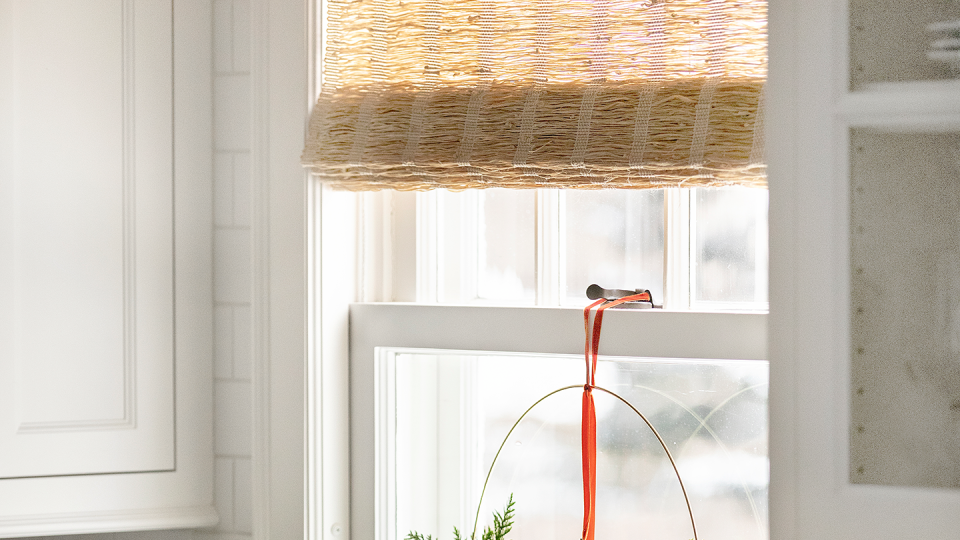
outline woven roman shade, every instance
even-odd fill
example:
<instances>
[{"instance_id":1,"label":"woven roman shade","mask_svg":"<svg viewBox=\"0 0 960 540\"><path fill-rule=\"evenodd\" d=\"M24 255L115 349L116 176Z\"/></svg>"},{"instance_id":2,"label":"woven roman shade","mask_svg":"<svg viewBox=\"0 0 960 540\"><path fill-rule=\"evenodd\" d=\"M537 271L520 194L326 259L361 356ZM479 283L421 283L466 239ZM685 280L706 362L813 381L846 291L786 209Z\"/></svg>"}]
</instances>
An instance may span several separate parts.
<instances>
[{"instance_id":1,"label":"woven roman shade","mask_svg":"<svg viewBox=\"0 0 960 540\"><path fill-rule=\"evenodd\" d=\"M349 190L499 187L632 188L735 185L764 186L762 107L766 68L766 2L744 0L329 0L323 87L312 116L302 161L324 181Z\"/></svg>"}]
</instances>

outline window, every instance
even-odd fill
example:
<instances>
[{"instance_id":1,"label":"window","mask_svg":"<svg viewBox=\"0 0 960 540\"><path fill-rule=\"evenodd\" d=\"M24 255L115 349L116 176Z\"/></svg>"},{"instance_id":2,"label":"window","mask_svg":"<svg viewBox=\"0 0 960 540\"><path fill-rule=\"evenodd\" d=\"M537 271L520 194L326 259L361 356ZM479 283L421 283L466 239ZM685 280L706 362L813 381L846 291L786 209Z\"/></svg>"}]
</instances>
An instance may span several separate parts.
<instances>
[{"instance_id":1,"label":"window","mask_svg":"<svg viewBox=\"0 0 960 540\"><path fill-rule=\"evenodd\" d=\"M517 190L497 189L411 193L383 192L364 194L362 279L359 297L365 301L414 301L447 304L498 304L583 307L586 287L594 282L610 288L650 289L656 302L671 310L766 310L767 293L766 190L733 187L719 188L620 190Z\"/></svg>"},{"instance_id":2,"label":"window","mask_svg":"<svg viewBox=\"0 0 960 540\"><path fill-rule=\"evenodd\" d=\"M426 515L433 535L446 536L451 525L467 529L488 442L498 436L482 430L486 374L494 365L515 364L528 374L571 364L582 350L580 299L586 284L651 289L664 310L627 310L609 314L601 350L616 381L629 381L644 370L689 369L684 385L698 378L690 373L742 366L754 375L728 377L760 396L765 362L766 250L766 197L764 191L669 189L581 192L556 190L346 194L316 189L323 208L315 235L323 238L318 272L325 292L318 310L322 325L339 329L342 303L356 291L361 302L350 307L350 538L394 540ZM303 161L326 182L350 189L522 185L548 178L556 185L710 185L717 181L764 186L761 107L766 67L765 4L714 1L515 4L509 1L458 3L451 12L435 1L345 3L337 0L324 4L335 23L324 58L328 76L310 124ZM348 410L332 380L343 380L335 365L313 366L323 374L323 417ZM734 537L765 537L764 508L746 487L752 532L736 527ZM708 419L719 404L684 403L700 426L711 426ZM617 17L620 10L642 10L647 32L636 31L632 17ZM324 490L330 477L344 478L324 449ZM753 430L754 450L765 456L763 431ZM330 506L343 506L325 490L324 523ZM325 446L344 432L323 432ZM340 352L329 340L316 346ZM636 51L651 54L637 62Z\"/></svg>"},{"instance_id":3,"label":"window","mask_svg":"<svg viewBox=\"0 0 960 540\"><path fill-rule=\"evenodd\" d=\"M652 416L678 450L678 465L690 490L701 536L766 539L766 462L765 261L765 191L733 188L728 190L486 191L362 194L362 296L420 301L416 304L364 303L351 307L352 534L356 538L399 539L411 529L447 539L455 527L470 532L492 454L514 420L538 397L559 386L582 384L582 282L653 290L668 309L608 313L601 346L608 384ZM540 435L507 442L525 444L526 462L508 452L494 473L480 512L480 527L511 491L520 499L517 536L537 526L537 536L567 536L577 529L579 472L564 424L580 418L569 413L533 415L520 428ZM609 448L608 470L621 470L619 479L600 484L598 498L608 513L600 515L598 530L615 539L640 528L668 539L691 537L677 486L663 476L665 462L623 412L610 403L610 414L600 419L601 452ZM565 457L534 474L529 466L546 444ZM737 219L718 219L725 198L735 199ZM551 397L549 411L562 411L576 395ZM622 283L623 276L638 275L653 282ZM553 494L548 505L536 492ZM523 483L507 478L528 474ZM621 423L605 432L605 422Z\"/></svg>"}]
</instances>

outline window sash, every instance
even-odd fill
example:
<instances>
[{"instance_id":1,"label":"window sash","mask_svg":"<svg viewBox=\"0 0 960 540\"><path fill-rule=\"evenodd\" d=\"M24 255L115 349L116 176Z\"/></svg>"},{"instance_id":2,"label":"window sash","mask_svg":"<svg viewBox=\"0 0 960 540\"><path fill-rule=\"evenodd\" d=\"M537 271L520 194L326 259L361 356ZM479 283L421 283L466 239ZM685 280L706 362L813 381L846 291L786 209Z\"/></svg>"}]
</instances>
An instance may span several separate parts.
<instances>
[{"instance_id":1,"label":"window sash","mask_svg":"<svg viewBox=\"0 0 960 540\"><path fill-rule=\"evenodd\" d=\"M377 416L387 414L386 401L381 400L377 356L387 349L402 349L569 354L583 354L582 310L573 308L505 307L362 303L350 305L350 373L351 537L386 540L386 532L375 529L377 523L382 523L389 505L389 490L377 490L378 485L386 485L390 480L385 465L378 466L376 426ZM603 338L600 351L604 356L767 360L766 313L712 313L639 310L610 310L605 313Z\"/></svg>"},{"instance_id":2,"label":"window sash","mask_svg":"<svg viewBox=\"0 0 960 540\"><path fill-rule=\"evenodd\" d=\"M481 194L475 190L461 193L460 208L450 208L438 191L414 193L383 191L359 194L361 212L360 223L363 248L359 262L361 277L358 293L359 301L413 301L427 303L462 303L495 304L504 302L479 298L477 274L479 253L484 247L478 239L482 224L477 202ZM664 296L654 300L668 309L762 311L767 309L767 302L728 302L706 301L696 298L697 252L696 192L689 188L667 188L664 199ZM563 226L564 214L563 193L560 189L538 189L535 202L535 254L536 296L534 304L540 306L558 306L563 302L565 274ZM757 290L767 288L767 231L758 227L755 240L758 252L756 256ZM445 268L459 269L460 284L444 282ZM446 251L445 236L454 235L459 249L455 252ZM645 286L641 283L600 284L604 286L625 288ZM453 221L448 215L458 216Z\"/></svg>"}]
</instances>

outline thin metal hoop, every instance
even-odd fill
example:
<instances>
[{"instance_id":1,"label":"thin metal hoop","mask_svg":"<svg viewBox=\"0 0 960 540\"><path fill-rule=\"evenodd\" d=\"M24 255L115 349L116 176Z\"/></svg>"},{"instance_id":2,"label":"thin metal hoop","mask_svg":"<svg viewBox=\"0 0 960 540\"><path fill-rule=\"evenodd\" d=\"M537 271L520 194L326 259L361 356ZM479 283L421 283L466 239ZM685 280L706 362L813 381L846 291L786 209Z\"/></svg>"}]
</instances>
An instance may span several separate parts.
<instances>
[{"instance_id":1,"label":"thin metal hoop","mask_svg":"<svg viewBox=\"0 0 960 540\"><path fill-rule=\"evenodd\" d=\"M618 399L632 410L642 419L659 441L672 466L683 494L688 512L693 533L693 540L699 540L692 508L679 471L673 457L659 433L646 417L630 403L618 394L602 387L593 385L589 388L599 390ZM574 388L581 389L585 385L570 385L553 391L543 396L530 406L524 412L515 422L502 441L488 470L478 503L473 529L470 540L475 540L480 511L487 486L499 456L510 436L526 415L544 400L560 392Z\"/></svg>"}]
</instances>

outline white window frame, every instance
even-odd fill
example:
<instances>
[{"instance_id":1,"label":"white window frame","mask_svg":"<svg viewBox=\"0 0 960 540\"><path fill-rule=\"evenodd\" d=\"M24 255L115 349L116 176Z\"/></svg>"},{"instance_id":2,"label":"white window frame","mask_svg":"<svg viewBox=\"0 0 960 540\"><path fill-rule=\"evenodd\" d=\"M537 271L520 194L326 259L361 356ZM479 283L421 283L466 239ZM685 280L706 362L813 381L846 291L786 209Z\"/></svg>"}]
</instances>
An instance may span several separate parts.
<instances>
[{"instance_id":1,"label":"white window frame","mask_svg":"<svg viewBox=\"0 0 960 540\"><path fill-rule=\"evenodd\" d=\"M307 402L308 450L307 521L310 539L341 540L386 540L385 531L375 531L376 516L385 516L388 500L376 495L375 408L375 351L377 347L559 354L583 354L582 312L580 308L463 306L405 303L351 303L355 296L362 299L364 287L391 292L393 297L416 296L415 288L402 282L417 274L410 257L399 257L400 253L416 250L417 240L414 231L388 229L390 241L373 248L359 240L367 235L381 235L388 224L368 216L381 215L385 207L401 212L416 212L410 198L348 193L334 190L311 179L308 196L317 218L309 230L311 298L317 298L308 308L309 325L317 328L308 344ZM602 354L611 356L767 360L767 314L760 312L703 312L656 310L612 310L605 318ZM393 277L360 277L362 261L371 257L395 263ZM464 332L463 328L485 328L484 332ZM637 328L649 330L638 335Z\"/></svg>"},{"instance_id":2,"label":"white window frame","mask_svg":"<svg viewBox=\"0 0 960 540\"><path fill-rule=\"evenodd\" d=\"M561 190L548 189L536 191L536 306L492 307L489 302L455 306L449 301L471 302L476 296L479 240L478 191L467 191L455 200L441 198L436 191L413 193L383 191L353 195L356 215L344 212L351 202L329 190L329 196L337 197L337 223L357 222L357 298L368 301L410 300L421 304L364 303L350 305L350 390L351 534L360 539L395 540L396 508L393 430L387 429L395 413L389 406L394 390L387 359L393 350L456 350L512 353L583 354L582 309L556 307L560 302L562 227ZM665 303L682 306L683 311L655 310L611 314L613 321L629 320L634 325L618 329L616 323L608 323L604 335L604 354L625 357L766 360L766 312L744 312L744 304L701 303L714 308L740 308L739 312L706 313L689 311L695 256L695 198L691 189L673 189L665 191L665 258ZM443 283L444 267L458 269L464 283L450 285ZM453 235L464 248L445 254L445 235ZM766 230L759 237L758 255L765 258ZM423 492L425 504L437 494L427 489ZM450 220L443 216L448 211L465 218ZM463 529L464 521L451 523Z\"/></svg>"},{"instance_id":3,"label":"white window frame","mask_svg":"<svg viewBox=\"0 0 960 540\"><path fill-rule=\"evenodd\" d=\"M393 510L390 487L394 481L389 452L391 445L374 427L388 421L390 388L384 385L385 349L402 349L583 355L583 311L576 308L459 306L377 303L351 304L350 313L351 534L354 539L394 540L396 536L388 522ZM601 352L604 356L617 357L766 360L766 313L714 313L641 310L610 310L605 313Z\"/></svg>"}]
</instances>

